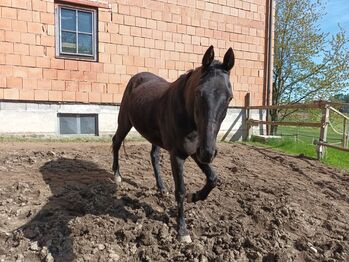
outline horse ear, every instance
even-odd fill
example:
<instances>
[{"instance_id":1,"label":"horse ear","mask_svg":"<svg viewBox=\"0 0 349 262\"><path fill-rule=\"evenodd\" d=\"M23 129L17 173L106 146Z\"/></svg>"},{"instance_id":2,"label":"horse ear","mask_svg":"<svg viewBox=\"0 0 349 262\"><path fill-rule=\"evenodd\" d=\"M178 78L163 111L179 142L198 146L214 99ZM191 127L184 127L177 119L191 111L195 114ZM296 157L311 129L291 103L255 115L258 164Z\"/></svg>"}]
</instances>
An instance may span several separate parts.
<instances>
[{"instance_id":1,"label":"horse ear","mask_svg":"<svg viewBox=\"0 0 349 262\"><path fill-rule=\"evenodd\" d=\"M232 48L230 47L227 51L224 57L223 62L223 66L225 70L230 71L233 67L235 62L235 58L234 53Z\"/></svg>"},{"instance_id":2,"label":"horse ear","mask_svg":"<svg viewBox=\"0 0 349 262\"><path fill-rule=\"evenodd\" d=\"M210 64L211 64L214 59L214 47L211 45L207 50L204 55L202 61L202 65L204 69L208 68Z\"/></svg>"}]
</instances>

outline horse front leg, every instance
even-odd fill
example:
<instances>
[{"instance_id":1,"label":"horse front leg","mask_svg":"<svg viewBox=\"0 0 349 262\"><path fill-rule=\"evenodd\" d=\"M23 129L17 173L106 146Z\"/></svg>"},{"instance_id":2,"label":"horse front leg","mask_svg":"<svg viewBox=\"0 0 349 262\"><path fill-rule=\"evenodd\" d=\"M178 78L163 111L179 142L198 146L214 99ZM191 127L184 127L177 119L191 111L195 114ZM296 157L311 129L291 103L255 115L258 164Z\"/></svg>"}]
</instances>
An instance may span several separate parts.
<instances>
[{"instance_id":1,"label":"horse front leg","mask_svg":"<svg viewBox=\"0 0 349 262\"><path fill-rule=\"evenodd\" d=\"M177 227L178 237L177 237L180 242L184 242L189 243L191 242L191 238L187 229L184 212L184 207L185 189L183 175L183 165L185 160L174 153L171 153L170 157L171 161L172 172L175 184L175 197L177 204L178 211L177 222Z\"/></svg>"},{"instance_id":2,"label":"horse front leg","mask_svg":"<svg viewBox=\"0 0 349 262\"><path fill-rule=\"evenodd\" d=\"M214 187L216 187L218 179L218 178L211 166L207 164L202 163L198 160L196 155L192 155L192 157L199 167L203 172L206 176L206 183L202 189L194 193L191 193L187 195L187 201L190 202L196 202L200 200L205 200Z\"/></svg>"}]
</instances>

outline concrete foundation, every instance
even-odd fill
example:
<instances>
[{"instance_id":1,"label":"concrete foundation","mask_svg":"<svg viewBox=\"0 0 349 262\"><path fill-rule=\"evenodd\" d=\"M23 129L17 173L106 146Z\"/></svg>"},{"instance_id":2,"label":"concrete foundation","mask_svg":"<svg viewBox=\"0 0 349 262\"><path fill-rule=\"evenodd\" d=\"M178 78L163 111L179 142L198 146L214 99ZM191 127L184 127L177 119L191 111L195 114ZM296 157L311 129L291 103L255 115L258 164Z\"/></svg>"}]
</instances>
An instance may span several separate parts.
<instances>
[{"instance_id":1,"label":"concrete foundation","mask_svg":"<svg viewBox=\"0 0 349 262\"><path fill-rule=\"evenodd\" d=\"M48 103L14 102L0 101L0 135L14 135L37 136L64 136L59 134L59 128L58 113L89 114L98 114L98 121L99 135L113 135L117 127L117 118L119 110L119 106L111 105L83 104L64 104ZM221 126L219 137L227 141L235 141L242 140L246 132L245 113L244 108L229 108L227 115ZM251 110L251 116L255 119L261 120L265 118L265 110ZM265 133L262 127L254 127L252 134L263 134ZM134 136L136 131L132 129L131 135Z\"/></svg>"}]
</instances>

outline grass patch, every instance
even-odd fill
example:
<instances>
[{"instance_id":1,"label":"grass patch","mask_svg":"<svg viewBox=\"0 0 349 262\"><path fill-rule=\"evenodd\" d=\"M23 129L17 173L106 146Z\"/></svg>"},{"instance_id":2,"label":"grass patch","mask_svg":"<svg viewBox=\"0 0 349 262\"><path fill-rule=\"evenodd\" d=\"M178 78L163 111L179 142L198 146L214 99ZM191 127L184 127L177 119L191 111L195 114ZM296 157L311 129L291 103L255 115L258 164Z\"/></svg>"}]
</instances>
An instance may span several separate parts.
<instances>
[{"instance_id":1,"label":"grass patch","mask_svg":"<svg viewBox=\"0 0 349 262\"><path fill-rule=\"evenodd\" d=\"M305 142L299 141L298 142L291 139L269 139L266 143L254 142L248 142L251 144L267 147L283 152L296 155L304 154L305 156L315 158L317 157L316 150L316 146L310 144ZM345 170L349 170L349 153L340 151L332 148L326 148L326 153L325 158L320 161L327 165L336 167Z\"/></svg>"},{"instance_id":2,"label":"grass patch","mask_svg":"<svg viewBox=\"0 0 349 262\"><path fill-rule=\"evenodd\" d=\"M302 142L310 144L312 144L312 143L314 139L318 140L320 135L320 128L302 127L284 126L280 126L279 125L277 134L284 137ZM341 142L342 138L342 136L336 133L330 128L328 128L327 141L330 143L337 143Z\"/></svg>"},{"instance_id":3,"label":"grass patch","mask_svg":"<svg viewBox=\"0 0 349 262\"><path fill-rule=\"evenodd\" d=\"M277 134L286 138L289 138L303 142L311 144L314 139L319 139L320 132L320 128L308 127L279 126ZM340 144L342 140L342 135L337 133L343 133L343 122L344 118L338 115L332 111L330 111L329 119L330 123L328 127L327 142L332 143ZM321 110L317 109L311 109L313 110L306 109L308 110L300 110L295 113L290 115L282 121L307 122L311 122L320 123L322 115Z\"/></svg>"}]
</instances>

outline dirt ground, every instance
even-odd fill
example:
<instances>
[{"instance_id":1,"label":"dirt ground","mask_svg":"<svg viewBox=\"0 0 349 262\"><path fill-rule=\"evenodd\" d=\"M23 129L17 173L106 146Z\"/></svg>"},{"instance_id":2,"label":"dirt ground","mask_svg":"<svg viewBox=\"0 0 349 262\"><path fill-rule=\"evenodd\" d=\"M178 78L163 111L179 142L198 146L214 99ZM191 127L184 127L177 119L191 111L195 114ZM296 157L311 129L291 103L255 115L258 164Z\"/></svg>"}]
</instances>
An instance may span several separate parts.
<instances>
[{"instance_id":1,"label":"dirt ground","mask_svg":"<svg viewBox=\"0 0 349 262\"><path fill-rule=\"evenodd\" d=\"M214 189L207 200L203 202L185 204L187 222L193 242L189 245L176 242L176 206L173 193L174 189L169 162L169 155L163 151L161 157L161 168L163 177L170 191L168 196L163 197L157 193L149 156L150 143L127 141L125 145L128 158L121 149L121 173L124 179L122 184L116 188L111 170L111 155L110 144L93 142L85 143L48 143L8 142L0 144L0 261L208 261L349 261L349 173L325 166L313 160L276 153L269 150L241 144L218 144L219 152L213 164L219 176L218 187ZM202 187L205 181L204 176L191 159L185 163L185 179L187 192L193 192Z\"/></svg>"}]
</instances>

